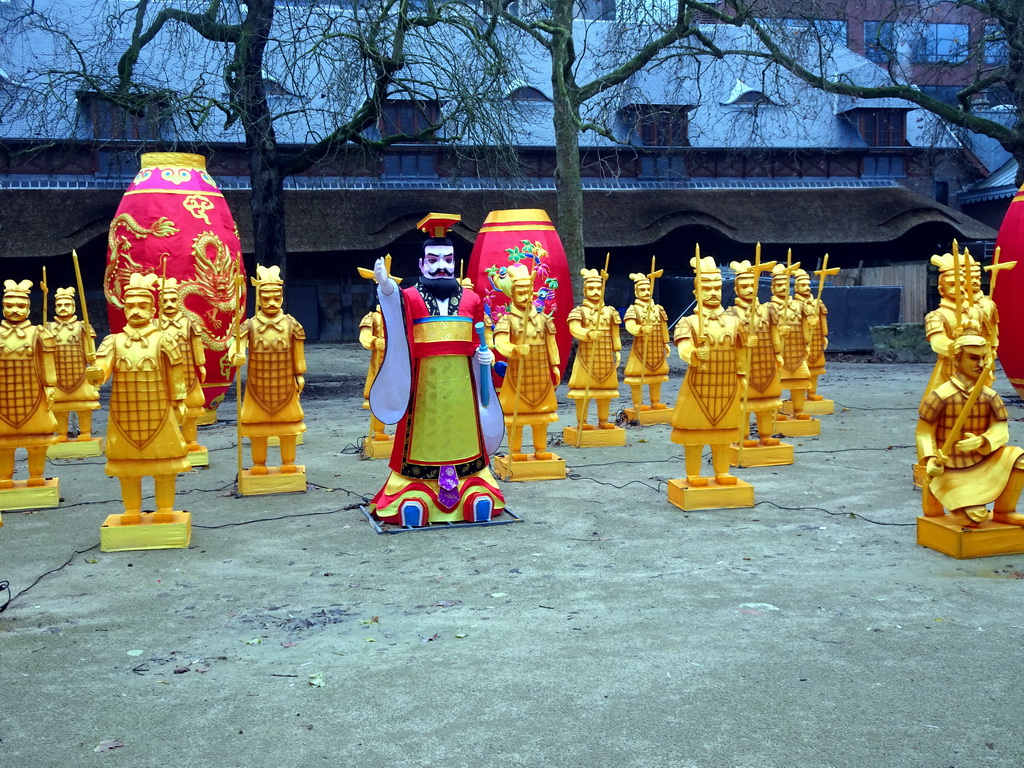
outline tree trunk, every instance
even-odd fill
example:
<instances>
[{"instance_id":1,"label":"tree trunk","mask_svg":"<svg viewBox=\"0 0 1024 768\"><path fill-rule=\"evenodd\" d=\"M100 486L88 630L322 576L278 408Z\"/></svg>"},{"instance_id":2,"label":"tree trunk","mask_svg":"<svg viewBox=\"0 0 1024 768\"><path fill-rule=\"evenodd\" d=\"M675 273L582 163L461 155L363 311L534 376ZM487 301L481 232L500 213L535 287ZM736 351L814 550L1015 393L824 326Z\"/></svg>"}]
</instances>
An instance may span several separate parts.
<instances>
[{"instance_id":1,"label":"tree trunk","mask_svg":"<svg viewBox=\"0 0 1024 768\"><path fill-rule=\"evenodd\" d=\"M567 19L566 34L553 36L551 45L552 85L554 116L553 121L556 156L555 180L557 213L556 225L566 256L571 278L574 297L581 297L583 281L580 272L585 266L585 246L583 226L583 198L581 182L581 161L579 149L580 107L578 89L572 74L573 60L571 14ZM571 9L571 2L562 5Z\"/></svg>"},{"instance_id":2,"label":"tree trunk","mask_svg":"<svg viewBox=\"0 0 1024 768\"><path fill-rule=\"evenodd\" d=\"M287 278L287 255L283 177L274 128L263 82L263 60L274 14L274 0L250 0L245 24L246 36L240 43L236 60L239 64L238 79L238 94L247 147L251 185L250 207L253 225L254 250L256 263L266 266L275 265L280 266L282 277Z\"/></svg>"}]
</instances>

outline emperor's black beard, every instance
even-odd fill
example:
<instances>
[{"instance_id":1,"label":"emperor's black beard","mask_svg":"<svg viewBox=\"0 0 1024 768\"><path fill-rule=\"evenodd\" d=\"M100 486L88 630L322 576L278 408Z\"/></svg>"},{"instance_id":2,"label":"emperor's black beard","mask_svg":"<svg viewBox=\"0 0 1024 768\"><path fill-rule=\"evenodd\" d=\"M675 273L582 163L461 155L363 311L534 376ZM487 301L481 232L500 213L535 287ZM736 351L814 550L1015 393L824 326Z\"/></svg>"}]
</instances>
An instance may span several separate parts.
<instances>
[{"instance_id":1,"label":"emperor's black beard","mask_svg":"<svg viewBox=\"0 0 1024 768\"><path fill-rule=\"evenodd\" d=\"M459 281L452 277L428 278L421 276L419 282L421 287L437 299L442 300L447 300L459 290L460 286Z\"/></svg>"}]
</instances>

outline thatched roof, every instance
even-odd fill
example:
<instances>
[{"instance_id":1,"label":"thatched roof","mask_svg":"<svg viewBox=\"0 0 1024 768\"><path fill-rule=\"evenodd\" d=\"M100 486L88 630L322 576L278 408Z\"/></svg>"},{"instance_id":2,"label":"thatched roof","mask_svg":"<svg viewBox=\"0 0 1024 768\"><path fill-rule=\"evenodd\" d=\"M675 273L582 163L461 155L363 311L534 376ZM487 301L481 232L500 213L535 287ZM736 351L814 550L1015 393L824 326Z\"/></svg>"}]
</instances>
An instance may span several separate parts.
<instances>
[{"instance_id":1,"label":"thatched roof","mask_svg":"<svg viewBox=\"0 0 1024 768\"><path fill-rule=\"evenodd\" d=\"M585 195L585 237L589 247L606 248L641 246L654 243L682 228L712 229L733 242L791 245L826 243L866 244L891 242L921 225L945 225L951 236L966 240L994 239L996 232L986 225L901 187L884 188L768 189L638 189L586 190ZM502 208L543 208L555 217L554 191L516 192L491 190L399 189L343 190L290 191L286 192L289 250L306 253L385 249L414 232L416 222L428 211L441 210L461 213L463 218L455 233L472 242L489 211ZM0 189L0 258L57 256L90 243L103 242L122 194L112 190ZM227 197L235 215L246 252L253 250L247 192L228 192Z\"/></svg>"}]
</instances>

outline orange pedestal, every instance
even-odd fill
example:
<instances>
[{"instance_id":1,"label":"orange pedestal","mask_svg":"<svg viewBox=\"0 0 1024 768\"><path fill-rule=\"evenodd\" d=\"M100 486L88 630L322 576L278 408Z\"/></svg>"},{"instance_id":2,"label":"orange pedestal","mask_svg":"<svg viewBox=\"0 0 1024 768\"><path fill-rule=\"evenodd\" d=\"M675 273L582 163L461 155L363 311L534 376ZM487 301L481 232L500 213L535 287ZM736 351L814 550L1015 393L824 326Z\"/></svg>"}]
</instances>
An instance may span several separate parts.
<instances>
[{"instance_id":1,"label":"orange pedestal","mask_svg":"<svg viewBox=\"0 0 1024 768\"><path fill-rule=\"evenodd\" d=\"M634 408L626 408L625 412L627 419L631 422L638 421L642 426L646 426L656 424L667 424L671 422L673 412L672 408L661 409L657 410L638 410Z\"/></svg>"},{"instance_id":2,"label":"orange pedestal","mask_svg":"<svg viewBox=\"0 0 1024 768\"><path fill-rule=\"evenodd\" d=\"M668 481L668 499L670 503L686 511L709 509L729 509L754 507L754 486L741 480L735 485L719 485L712 479L706 487L691 487L685 479L673 479Z\"/></svg>"},{"instance_id":3,"label":"orange pedestal","mask_svg":"<svg viewBox=\"0 0 1024 768\"><path fill-rule=\"evenodd\" d=\"M99 437L94 437L87 440L73 440L61 443L54 443L47 448L47 459L76 459L96 457L102 455L103 449L103 440Z\"/></svg>"},{"instance_id":4,"label":"orange pedestal","mask_svg":"<svg viewBox=\"0 0 1024 768\"><path fill-rule=\"evenodd\" d=\"M238 481L238 490L241 495L265 495L270 494L303 492L307 490L305 470L305 466L299 465L296 472L288 473L282 473L280 467L270 467L266 475L254 475L251 470L243 470Z\"/></svg>"},{"instance_id":5,"label":"orange pedestal","mask_svg":"<svg viewBox=\"0 0 1024 768\"><path fill-rule=\"evenodd\" d=\"M1024 528L988 521L975 528L964 527L949 515L941 517L931 517L921 516L917 517L917 543L957 559L965 559L1001 555L1019 554L1024 553Z\"/></svg>"},{"instance_id":6,"label":"orange pedestal","mask_svg":"<svg viewBox=\"0 0 1024 768\"><path fill-rule=\"evenodd\" d=\"M789 465L794 463L794 447L790 444L783 443L773 446L764 446L744 447L741 452L739 445L734 443L729 446L730 465L740 467L755 467Z\"/></svg>"},{"instance_id":7,"label":"orange pedestal","mask_svg":"<svg viewBox=\"0 0 1024 768\"><path fill-rule=\"evenodd\" d=\"M563 442L568 446L581 448L604 447L618 447L626 445L626 433L623 428L582 430L582 432L576 427L564 427L563 432Z\"/></svg>"},{"instance_id":8,"label":"orange pedestal","mask_svg":"<svg viewBox=\"0 0 1024 768\"><path fill-rule=\"evenodd\" d=\"M280 447L280 439L278 435L268 437L268 447ZM304 443L303 436L304 433L300 433L296 435L296 445L301 445Z\"/></svg>"},{"instance_id":9,"label":"orange pedestal","mask_svg":"<svg viewBox=\"0 0 1024 768\"><path fill-rule=\"evenodd\" d=\"M191 532L191 513L186 511L173 511L171 522L152 523L152 515L147 513L143 514L141 523L132 525L121 525L121 514L110 514L101 526L100 535L100 550L106 552L182 548L189 547Z\"/></svg>"},{"instance_id":10,"label":"orange pedestal","mask_svg":"<svg viewBox=\"0 0 1024 768\"><path fill-rule=\"evenodd\" d=\"M0 490L0 511L11 511L33 509L54 508L59 505L60 499L59 478L46 478L44 485L40 486L29 487L26 480L15 480L13 488Z\"/></svg>"},{"instance_id":11,"label":"orange pedestal","mask_svg":"<svg viewBox=\"0 0 1024 768\"><path fill-rule=\"evenodd\" d=\"M799 419L791 418L784 420L780 419L776 421L775 433L787 437L795 437L816 436L820 435L821 423L819 419Z\"/></svg>"},{"instance_id":12,"label":"orange pedestal","mask_svg":"<svg viewBox=\"0 0 1024 768\"><path fill-rule=\"evenodd\" d=\"M810 415L830 415L834 413L834 401L830 399L823 399L818 401L806 400L804 404L803 412ZM788 400L784 400L780 411L785 414L792 415L793 411L792 401Z\"/></svg>"},{"instance_id":13,"label":"orange pedestal","mask_svg":"<svg viewBox=\"0 0 1024 768\"><path fill-rule=\"evenodd\" d=\"M202 467L209 467L209 453L207 448L204 447L196 451L189 451L188 455L188 459L193 468Z\"/></svg>"},{"instance_id":14,"label":"orange pedestal","mask_svg":"<svg viewBox=\"0 0 1024 768\"><path fill-rule=\"evenodd\" d=\"M556 455L552 454L552 458L547 460L539 460L533 455L527 455L526 459L513 461L507 456L499 456L494 458L494 471L502 480L519 481L554 480L566 478L566 468L565 461Z\"/></svg>"},{"instance_id":15,"label":"orange pedestal","mask_svg":"<svg viewBox=\"0 0 1024 768\"><path fill-rule=\"evenodd\" d=\"M375 440L370 437L364 438L362 454L365 458L372 459L389 459L392 453L394 444L394 437L390 435L388 440Z\"/></svg>"}]
</instances>

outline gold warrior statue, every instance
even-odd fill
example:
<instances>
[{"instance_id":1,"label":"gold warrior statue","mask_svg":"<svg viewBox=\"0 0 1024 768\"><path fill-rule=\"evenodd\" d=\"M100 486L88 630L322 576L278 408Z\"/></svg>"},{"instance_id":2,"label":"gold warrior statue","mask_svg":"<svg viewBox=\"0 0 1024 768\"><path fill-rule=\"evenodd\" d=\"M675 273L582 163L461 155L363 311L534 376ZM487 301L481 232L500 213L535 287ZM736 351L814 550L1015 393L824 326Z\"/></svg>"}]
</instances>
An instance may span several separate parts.
<instances>
[{"instance_id":1,"label":"gold warrior statue","mask_svg":"<svg viewBox=\"0 0 1024 768\"><path fill-rule=\"evenodd\" d=\"M84 442L91 440L92 411L99 408L99 391L87 380L86 369L93 361L95 346L95 330L76 316L75 287L57 288L55 293L54 320L47 324L47 330L53 335L56 345L56 381L52 410L57 423L57 442L68 442L69 414L75 412L78 420L79 432L77 440Z\"/></svg>"},{"instance_id":2,"label":"gold warrior statue","mask_svg":"<svg viewBox=\"0 0 1024 768\"><path fill-rule=\"evenodd\" d=\"M607 270L582 269L580 274L584 277L584 302L572 310L567 319L571 335L579 342L576 357L569 381L568 397L576 401L578 429L582 431L595 429L587 421L590 399L596 400L598 425L601 429L615 429L616 425L610 418L610 401L619 396L617 370L621 360L620 316L615 308L604 303L604 288L607 277Z\"/></svg>"},{"instance_id":3,"label":"gold warrior statue","mask_svg":"<svg viewBox=\"0 0 1024 768\"><path fill-rule=\"evenodd\" d=\"M738 439L744 418L741 408L741 390L746 330L735 315L727 314L721 306L722 284L721 272L711 257L700 257L699 250L690 263L695 270L695 295L697 302L694 313L680 320L675 329L674 338L680 357L689 365L673 412L671 441L684 446L687 485L697 488L707 486L710 480L700 475L703 445L710 445L715 482L719 485L737 485L737 478L729 473L729 445Z\"/></svg>"},{"instance_id":4,"label":"gold warrior statue","mask_svg":"<svg viewBox=\"0 0 1024 768\"><path fill-rule=\"evenodd\" d=\"M28 454L28 487L39 487L46 484L44 476L47 448L56 441L56 422L50 410L56 381L54 336L44 327L32 325L29 319L31 280L5 280L2 304L4 318L0 322L0 491L15 487L13 479L16 447L25 447Z\"/></svg>"},{"instance_id":5,"label":"gold warrior statue","mask_svg":"<svg viewBox=\"0 0 1024 768\"><path fill-rule=\"evenodd\" d=\"M671 350L667 314L661 305L654 303L653 294L654 280L663 274L663 270L655 270L653 258L651 273L633 273L628 276L634 283L635 301L627 308L624 320L625 328L634 338L624 370L624 382L630 387L633 407L636 411L667 410L668 406L661 399L661 386L669 377L668 355ZM643 385L647 385L650 397L650 405L643 404Z\"/></svg>"},{"instance_id":6,"label":"gold warrior statue","mask_svg":"<svg viewBox=\"0 0 1024 768\"><path fill-rule=\"evenodd\" d=\"M772 436L775 416L781 406L781 385L779 372L782 362L782 343L778 328L773 322L767 306L757 301L758 278L760 270L771 271L774 262L753 265L747 260L729 263L734 273L735 302L726 312L736 317L747 332L749 366L746 391L743 401L744 414L754 413L757 427L758 441L748 439L749 414L745 416L739 435L745 447L780 445L780 440Z\"/></svg>"},{"instance_id":7,"label":"gold warrior statue","mask_svg":"<svg viewBox=\"0 0 1024 768\"><path fill-rule=\"evenodd\" d=\"M172 522L177 473L190 470L187 447L181 433L180 422L185 413L186 394L184 360L174 339L160 330L155 321L156 311L155 289L159 278L153 274L133 273L124 291L125 328L121 332L106 336L97 352L96 362L86 370L91 384L99 386L112 376L106 449L106 474L119 477L124 507L120 525L141 524L142 476L154 476L156 508L152 523Z\"/></svg>"},{"instance_id":8,"label":"gold warrior statue","mask_svg":"<svg viewBox=\"0 0 1024 768\"><path fill-rule=\"evenodd\" d=\"M552 459L554 455L547 450L547 425L558 420L555 388L561 376L559 365L560 361L554 322L550 316L537 310L534 304L533 273L523 264L513 264L507 268L506 276L492 278L498 288L510 298L508 309L495 326L493 336L495 349L509 360L499 397L509 438L510 459L514 462L528 459L523 452L523 426L530 425L532 432L534 457L542 462Z\"/></svg>"},{"instance_id":9,"label":"gold warrior statue","mask_svg":"<svg viewBox=\"0 0 1024 768\"><path fill-rule=\"evenodd\" d=\"M1024 526L1024 516L1015 510L1024 485L1024 449L1008 446L1008 414L1000 396L986 384L994 362L990 346L984 337L965 333L953 341L950 348L953 371L950 378L929 393L920 406L916 434L918 452L925 464L928 478L923 487L922 504L925 517L942 517L946 508L958 524L973 528L990 518L987 504L992 503L991 520L999 523Z\"/></svg>"},{"instance_id":10,"label":"gold warrior statue","mask_svg":"<svg viewBox=\"0 0 1024 768\"><path fill-rule=\"evenodd\" d=\"M794 300L803 302L810 321L810 336L808 340L807 366L810 377L810 386L806 395L806 400L820 402L825 398L817 392L819 377L826 372L826 361L825 352L828 347L828 331L827 318L828 310L821 297L826 277L840 273L838 268L828 268L828 255L826 252L821 269L814 272L819 278L817 297L812 294L810 276L804 269L794 270Z\"/></svg>"},{"instance_id":11,"label":"gold warrior statue","mask_svg":"<svg viewBox=\"0 0 1024 768\"><path fill-rule=\"evenodd\" d=\"M300 396L305 384L304 329L294 317L283 312L283 280L278 266L265 267L257 265L257 276L250 279L257 292L257 310L255 316L242 323L239 335L240 346L234 349L233 366L245 364L248 349L248 362L244 398L239 417L240 435L250 438L253 464L252 475L266 475L268 437L279 436L282 474L297 473L296 456L297 436L306 430Z\"/></svg>"},{"instance_id":12,"label":"gold warrior statue","mask_svg":"<svg viewBox=\"0 0 1024 768\"><path fill-rule=\"evenodd\" d=\"M811 319L803 302L793 299L790 295L790 274L800 268L800 261L790 265L777 264L772 271L772 298L768 306L772 322L779 330L783 344L781 365L779 370L781 387L789 390L795 418L805 420L811 417L803 411L807 391L811 385L810 373L807 362L810 337L813 331ZM781 414L777 418L784 421L785 416Z\"/></svg>"},{"instance_id":13,"label":"gold warrior statue","mask_svg":"<svg viewBox=\"0 0 1024 768\"><path fill-rule=\"evenodd\" d=\"M369 394L373 381L380 369L383 360L385 348L385 341L383 317L378 304L374 310L367 313L359 323L359 340L363 348L370 351L370 360L364 386L362 409L370 410ZM385 425L370 412L369 439L379 441L388 441L389 437L385 431Z\"/></svg>"},{"instance_id":14,"label":"gold warrior statue","mask_svg":"<svg viewBox=\"0 0 1024 768\"><path fill-rule=\"evenodd\" d=\"M199 328L183 311L180 300L178 281L173 277L160 280L160 314L159 327L177 346L184 365L186 393L185 405L186 409L182 425L183 435L190 453L202 451L203 447L197 441L197 423L205 411L205 397L202 385L206 378L205 353Z\"/></svg>"}]
</instances>

